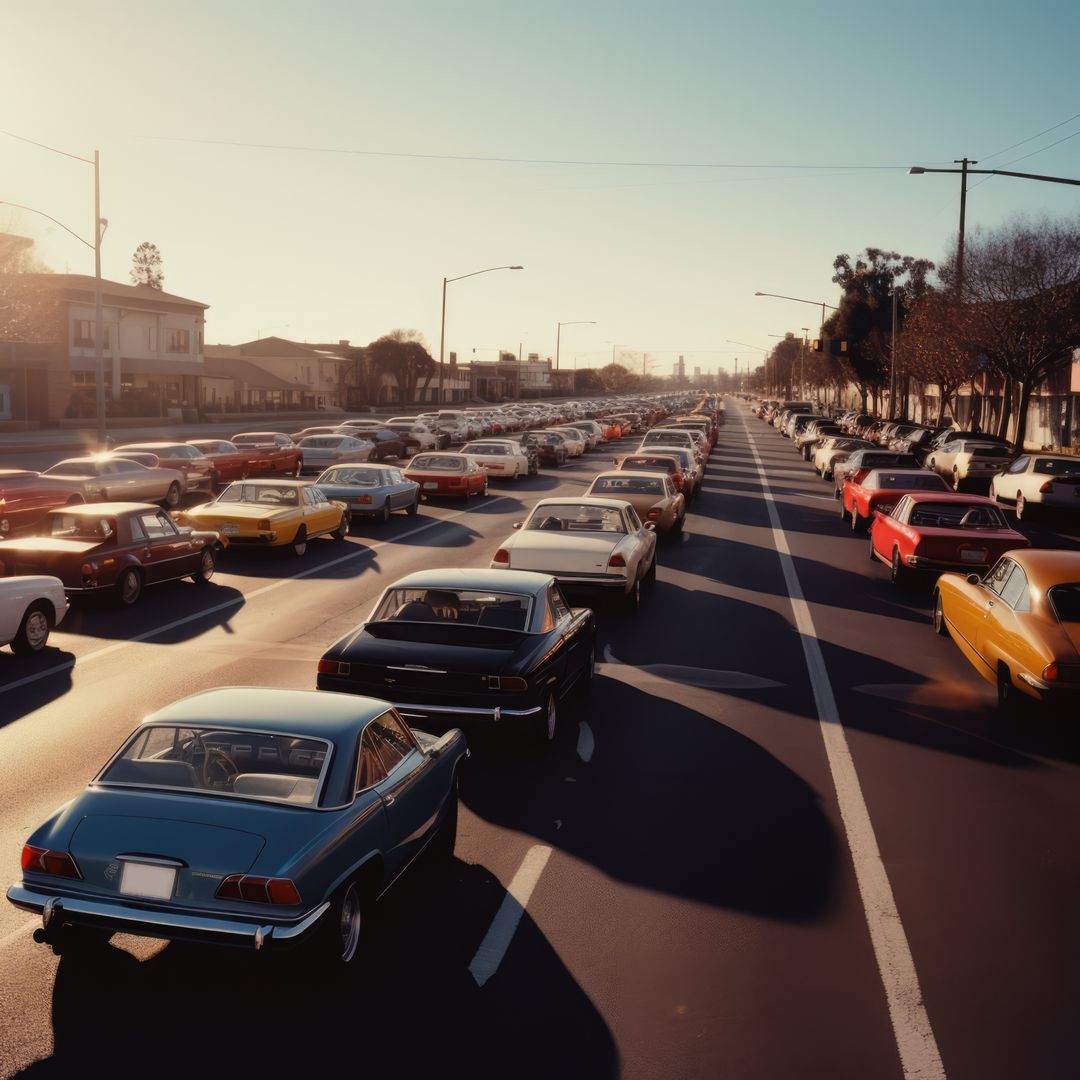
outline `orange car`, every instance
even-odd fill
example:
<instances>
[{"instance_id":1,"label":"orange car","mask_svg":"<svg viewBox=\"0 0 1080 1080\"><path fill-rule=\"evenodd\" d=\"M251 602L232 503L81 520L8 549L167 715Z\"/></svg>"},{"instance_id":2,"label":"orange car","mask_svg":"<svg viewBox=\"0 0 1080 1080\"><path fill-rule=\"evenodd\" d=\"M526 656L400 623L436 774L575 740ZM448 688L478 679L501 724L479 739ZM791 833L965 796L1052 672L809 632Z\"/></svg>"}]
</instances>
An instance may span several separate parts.
<instances>
[{"instance_id":1,"label":"orange car","mask_svg":"<svg viewBox=\"0 0 1080 1080\"><path fill-rule=\"evenodd\" d=\"M1069 708L1074 718L1080 702L1080 552L1043 549L1012 550L1000 558L986 575L945 573L938 578L934 594L933 627L938 634L951 637L980 675L997 687L999 705L1007 711L1023 696Z\"/></svg>"},{"instance_id":2,"label":"orange car","mask_svg":"<svg viewBox=\"0 0 1080 1080\"><path fill-rule=\"evenodd\" d=\"M676 535L681 532L685 521L686 506L684 497L669 480L667 476L655 471L635 471L621 470L598 474L585 494L589 497L624 500L632 505L643 522L654 522L658 533Z\"/></svg>"}]
</instances>

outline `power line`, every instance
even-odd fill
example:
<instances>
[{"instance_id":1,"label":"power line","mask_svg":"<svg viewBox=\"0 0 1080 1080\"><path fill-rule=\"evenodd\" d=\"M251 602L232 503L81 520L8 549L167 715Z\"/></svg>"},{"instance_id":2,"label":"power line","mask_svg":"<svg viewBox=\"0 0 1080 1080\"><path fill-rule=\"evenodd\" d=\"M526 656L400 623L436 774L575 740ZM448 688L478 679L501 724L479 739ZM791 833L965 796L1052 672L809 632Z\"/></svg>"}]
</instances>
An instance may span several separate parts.
<instances>
[{"instance_id":1,"label":"power line","mask_svg":"<svg viewBox=\"0 0 1080 1080\"><path fill-rule=\"evenodd\" d=\"M702 162L610 160L527 158L499 156L398 152L364 149L287 144L276 144L150 135L140 135L136 138L160 141L254 149L280 150L294 152L411 159L521 164L532 164L613 167L731 169L762 169L887 170L908 169L907 165L766 164Z\"/></svg>"},{"instance_id":2,"label":"power line","mask_svg":"<svg viewBox=\"0 0 1080 1080\"><path fill-rule=\"evenodd\" d=\"M17 140L88 164L94 164L93 160L79 156L57 148L25 137L6 130L0 129L0 134L6 135Z\"/></svg>"},{"instance_id":3,"label":"power line","mask_svg":"<svg viewBox=\"0 0 1080 1080\"><path fill-rule=\"evenodd\" d=\"M1079 118L1080 118L1080 112L1065 120L1060 122L1034 135L1019 141L991 154L983 155L979 158L979 162L984 162L1036 139Z\"/></svg>"},{"instance_id":4,"label":"power line","mask_svg":"<svg viewBox=\"0 0 1080 1080\"><path fill-rule=\"evenodd\" d=\"M1009 166L1037 155L1075 137L1080 136L1080 128L1078 130L1047 145L1022 156L1009 160L1002 165L1002 168ZM993 178L992 176L985 176L977 182L969 187L968 192Z\"/></svg>"}]
</instances>

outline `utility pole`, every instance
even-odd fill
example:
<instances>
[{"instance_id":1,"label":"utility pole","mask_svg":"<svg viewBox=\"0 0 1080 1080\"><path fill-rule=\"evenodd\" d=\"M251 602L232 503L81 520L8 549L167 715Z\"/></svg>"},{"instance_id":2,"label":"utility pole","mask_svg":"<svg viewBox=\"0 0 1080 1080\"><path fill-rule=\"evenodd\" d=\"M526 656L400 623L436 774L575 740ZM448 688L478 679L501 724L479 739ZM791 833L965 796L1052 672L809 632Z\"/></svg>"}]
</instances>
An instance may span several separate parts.
<instances>
[{"instance_id":1,"label":"utility pole","mask_svg":"<svg viewBox=\"0 0 1080 1080\"><path fill-rule=\"evenodd\" d=\"M896 390L896 339L898 299L895 283L891 293L892 304L891 309L891 340L890 363L890 402L889 411L890 419L897 419L895 404Z\"/></svg>"},{"instance_id":2,"label":"utility pole","mask_svg":"<svg viewBox=\"0 0 1080 1080\"><path fill-rule=\"evenodd\" d=\"M979 162L966 158L953 161L957 164L961 164L961 185L959 231L957 253L957 300L962 301L963 280L964 276L965 232L966 200L968 167Z\"/></svg>"},{"instance_id":3,"label":"utility pole","mask_svg":"<svg viewBox=\"0 0 1080 1080\"><path fill-rule=\"evenodd\" d=\"M101 249L102 235L100 209L100 186L99 151L95 150L93 163L94 171L94 242L95 264L95 345L96 367L96 420L98 447L100 452L106 450L105 394L103 341L104 337L101 265Z\"/></svg>"}]
</instances>

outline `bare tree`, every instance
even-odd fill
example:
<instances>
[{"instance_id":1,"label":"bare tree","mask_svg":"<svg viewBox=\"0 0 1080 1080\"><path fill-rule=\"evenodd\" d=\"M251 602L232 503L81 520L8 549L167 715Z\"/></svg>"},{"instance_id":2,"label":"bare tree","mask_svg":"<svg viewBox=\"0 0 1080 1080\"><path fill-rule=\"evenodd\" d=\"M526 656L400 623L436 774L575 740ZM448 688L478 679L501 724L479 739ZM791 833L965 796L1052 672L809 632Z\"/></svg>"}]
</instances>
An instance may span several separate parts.
<instances>
[{"instance_id":1,"label":"bare tree","mask_svg":"<svg viewBox=\"0 0 1080 1080\"><path fill-rule=\"evenodd\" d=\"M1080 345L1080 217L1055 220L1045 217L1032 222L1019 218L995 230L978 233L968 239L966 250L963 312L958 324L972 354L984 356L1006 380L1005 410L1015 404L1014 445L1021 450L1024 445L1029 401L1034 390Z\"/></svg>"},{"instance_id":2,"label":"bare tree","mask_svg":"<svg viewBox=\"0 0 1080 1080\"><path fill-rule=\"evenodd\" d=\"M146 285L159 291L163 290L164 275L161 255L156 245L150 242L143 242L138 246L133 254L133 263L130 275L133 285Z\"/></svg>"},{"instance_id":3,"label":"bare tree","mask_svg":"<svg viewBox=\"0 0 1080 1080\"><path fill-rule=\"evenodd\" d=\"M973 377L977 368L977 359L962 331L962 320L952 292L935 290L927 293L913 305L903 329L900 345L906 371L920 382L937 386L940 393L940 420L944 419L947 410L956 419L955 394Z\"/></svg>"}]
</instances>

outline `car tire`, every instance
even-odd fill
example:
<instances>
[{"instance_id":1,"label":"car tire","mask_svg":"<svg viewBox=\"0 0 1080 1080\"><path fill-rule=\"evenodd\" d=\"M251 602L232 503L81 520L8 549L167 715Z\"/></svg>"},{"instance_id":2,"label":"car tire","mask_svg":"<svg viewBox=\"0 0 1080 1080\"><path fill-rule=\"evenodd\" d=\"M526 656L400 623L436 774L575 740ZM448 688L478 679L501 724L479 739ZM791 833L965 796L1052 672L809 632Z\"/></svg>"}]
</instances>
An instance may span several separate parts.
<instances>
[{"instance_id":1,"label":"car tire","mask_svg":"<svg viewBox=\"0 0 1080 1080\"><path fill-rule=\"evenodd\" d=\"M482 497L487 498L489 495L489 489L488 480L486 476L485 477L483 487L480 493Z\"/></svg>"},{"instance_id":2,"label":"car tire","mask_svg":"<svg viewBox=\"0 0 1080 1080\"><path fill-rule=\"evenodd\" d=\"M932 616L932 623L935 634L944 637L950 637L947 624L944 617L943 606L940 590L935 589L934 596L934 604Z\"/></svg>"},{"instance_id":3,"label":"car tire","mask_svg":"<svg viewBox=\"0 0 1080 1080\"><path fill-rule=\"evenodd\" d=\"M536 738L539 744L544 747L549 747L554 743L558 730L558 707L554 694L549 692L542 711L535 724Z\"/></svg>"},{"instance_id":4,"label":"car tire","mask_svg":"<svg viewBox=\"0 0 1080 1080\"><path fill-rule=\"evenodd\" d=\"M904 588L908 584L910 577L908 568L903 563L898 548L894 547L890 564L890 575L892 584L899 588Z\"/></svg>"},{"instance_id":5,"label":"car tire","mask_svg":"<svg viewBox=\"0 0 1080 1080\"><path fill-rule=\"evenodd\" d=\"M29 655L40 652L46 647L52 626L52 620L49 613L50 609L49 605L43 601L36 601L29 606L10 644L12 651L18 655Z\"/></svg>"},{"instance_id":6,"label":"car tire","mask_svg":"<svg viewBox=\"0 0 1080 1080\"><path fill-rule=\"evenodd\" d=\"M588 699L592 693L595 675L596 663L596 645L594 640L589 648L587 660L578 681L579 698Z\"/></svg>"},{"instance_id":7,"label":"car tire","mask_svg":"<svg viewBox=\"0 0 1080 1080\"><path fill-rule=\"evenodd\" d=\"M864 518L859 512L856 505L851 512L850 521L850 528L853 533L858 533L863 531L869 519Z\"/></svg>"},{"instance_id":8,"label":"car tire","mask_svg":"<svg viewBox=\"0 0 1080 1080\"><path fill-rule=\"evenodd\" d=\"M878 561L874 545L873 534L872 528L869 532L869 559L872 564Z\"/></svg>"},{"instance_id":9,"label":"car tire","mask_svg":"<svg viewBox=\"0 0 1080 1080\"><path fill-rule=\"evenodd\" d=\"M1018 491L1016 495L1015 506L1015 516L1017 521L1021 521L1028 510L1025 497L1022 492Z\"/></svg>"},{"instance_id":10,"label":"car tire","mask_svg":"<svg viewBox=\"0 0 1080 1080\"><path fill-rule=\"evenodd\" d=\"M143 586L143 580L141 572L133 567L128 567L121 572L115 586L118 601L124 606L133 606L140 598Z\"/></svg>"},{"instance_id":11,"label":"car tire","mask_svg":"<svg viewBox=\"0 0 1080 1080\"><path fill-rule=\"evenodd\" d=\"M298 459L293 470L292 475L297 479L301 478L303 471L303 459Z\"/></svg>"},{"instance_id":12,"label":"car tire","mask_svg":"<svg viewBox=\"0 0 1080 1080\"><path fill-rule=\"evenodd\" d=\"M846 507L844 504L842 497L841 497L839 510L840 518L842 522L847 520L848 514Z\"/></svg>"},{"instance_id":13,"label":"car tire","mask_svg":"<svg viewBox=\"0 0 1080 1080\"><path fill-rule=\"evenodd\" d=\"M163 501L163 504L166 509L174 509L179 503L181 494L179 486L176 482L172 482L169 486Z\"/></svg>"},{"instance_id":14,"label":"car tire","mask_svg":"<svg viewBox=\"0 0 1080 1080\"><path fill-rule=\"evenodd\" d=\"M1020 691L1013 685L1009 667L1000 661L997 667L996 678L997 702L1000 716L1008 718L1015 716L1019 709L1021 700Z\"/></svg>"},{"instance_id":15,"label":"car tire","mask_svg":"<svg viewBox=\"0 0 1080 1080\"><path fill-rule=\"evenodd\" d=\"M391 511L388 497L383 506L379 516L380 522L384 525L389 523L391 516Z\"/></svg>"},{"instance_id":16,"label":"car tire","mask_svg":"<svg viewBox=\"0 0 1080 1080\"><path fill-rule=\"evenodd\" d=\"M214 574L216 566L216 558L212 547L206 545L201 553L199 569L192 576L193 583L201 586L209 584Z\"/></svg>"},{"instance_id":17,"label":"car tire","mask_svg":"<svg viewBox=\"0 0 1080 1080\"><path fill-rule=\"evenodd\" d=\"M459 789L458 776L455 774L452 784L448 808L443 820L431 842L431 853L440 862L448 862L452 859L456 844L458 819Z\"/></svg>"},{"instance_id":18,"label":"car tire","mask_svg":"<svg viewBox=\"0 0 1080 1080\"><path fill-rule=\"evenodd\" d=\"M349 968L361 953L371 904L361 879L354 878L342 884L330 899L330 906L322 919L322 924L313 942L316 947L316 956L321 966L330 971L339 973Z\"/></svg>"},{"instance_id":19,"label":"car tire","mask_svg":"<svg viewBox=\"0 0 1080 1080\"><path fill-rule=\"evenodd\" d=\"M640 577L636 577L634 583L629 591L624 597L624 606L628 613L635 614L640 610L641 602L641 589L642 583Z\"/></svg>"},{"instance_id":20,"label":"car tire","mask_svg":"<svg viewBox=\"0 0 1080 1080\"><path fill-rule=\"evenodd\" d=\"M345 539L349 535L351 520L348 511L343 511L338 527L331 532L331 537L335 540L340 541Z\"/></svg>"},{"instance_id":21,"label":"car tire","mask_svg":"<svg viewBox=\"0 0 1080 1080\"><path fill-rule=\"evenodd\" d=\"M407 514L410 516L417 516L419 509L419 503L420 499L419 494L417 494L411 504L407 508Z\"/></svg>"},{"instance_id":22,"label":"car tire","mask_svg":"<svg viewBox=\"0 0 1080 1080\"><path fill-rule=\"evenodd\" d=\"M958 471L954 466L952 473L952 490L959 493L961 489L961 482Z\"/></svg>"},{"instance_id":23,"label":"car tire","mask_svg":"<svg viewBox=\"0 0 1080 1080\"><path fill-rule=\"evenodd\" d=\"M305 554L307 547L307 535L305 526L301 525L296 534L291 546L291 551L294 556L299 557Z\"/></svg>"},{"instance_id":24,"label":"car tire","mask_svg":"<svg viewBox=\"0 0 1080 1080\"><path fill-rule=\"evenodd\" d=\"M643 577L643 582L650 585L656 582L657 566L657 557L654 550L654 555L649 567L646 571Z\"/></svg>"}]
</instances>

